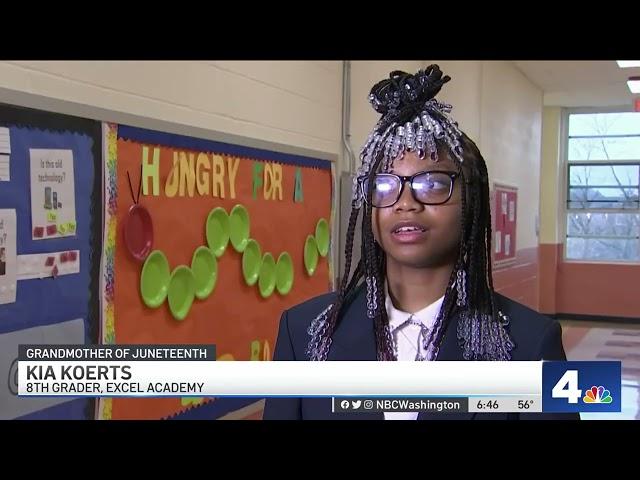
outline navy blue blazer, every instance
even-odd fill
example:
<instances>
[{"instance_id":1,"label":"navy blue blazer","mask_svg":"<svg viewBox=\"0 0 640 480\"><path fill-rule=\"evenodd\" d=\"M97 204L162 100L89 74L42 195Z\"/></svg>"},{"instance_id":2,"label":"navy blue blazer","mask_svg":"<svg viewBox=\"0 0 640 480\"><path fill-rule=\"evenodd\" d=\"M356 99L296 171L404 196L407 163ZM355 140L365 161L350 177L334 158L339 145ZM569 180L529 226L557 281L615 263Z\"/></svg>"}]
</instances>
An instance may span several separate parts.
<instances>
[{"instance_id":1,"label":"navy blue blazer","mask_svg":"<svg viewBox=\"0 0 640 480\"><path fill-rule=\"evenodd\" d=\"M561 337L561 328L559 323L501 295L496 294L497 308L501 309L510 319L508 330L515 345L512 351L512 360L566 360ZM366 316L365 289L361 288L353 300L343 311L342 317L333 335L332 341L327 360L338 361L376 361L375 335L372 321ZM307 329L313 319L328 306L335 297L335 292L316 297L285 311L282 315L273 360L308 361L306 351L309 339ZM267 398L263 418L267 420L275 419L354 420L384 420L383 413L331 413L331 398L306 398ZM551 414L531 413L527 414L487 413L425 413L419 413L418 420L439 419L580 419L578 414ZM449 322L436 361L463 361L462 351L457 342L457 316Z\"/></svg>"}]
</instances>

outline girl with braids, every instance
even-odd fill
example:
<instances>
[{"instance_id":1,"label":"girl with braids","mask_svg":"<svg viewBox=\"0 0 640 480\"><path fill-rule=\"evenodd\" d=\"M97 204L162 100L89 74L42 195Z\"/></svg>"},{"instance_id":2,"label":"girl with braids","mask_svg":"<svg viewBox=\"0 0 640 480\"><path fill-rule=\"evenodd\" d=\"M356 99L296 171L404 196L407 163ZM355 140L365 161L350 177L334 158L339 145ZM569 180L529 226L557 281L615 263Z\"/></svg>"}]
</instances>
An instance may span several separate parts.
<instances>
[{"instance_id":1,"label":"girl with braids","mask_svg":"<svg viewBox=\"0 0 640 480\"><path fill-rule=\"evenodd\" d=\"M388 361L479 360L496 361L519 360L565 360L560 324L494 292L491 265L491 224L488 175L485 162L475 143L463 133L449 115L452 107L436 100L435 96L450 78L442 73L436 64L414 75L396 71L372 88L369 100L381 117L361 151L361 165L354 179L352 210L347 231L345 273L337 292L314 298L283 313L273 360L369 360ZM265 407L264 419L409 418L579 418L574 415L525 414L385 413L331 414L331 398L269 398ZM355 227L362 214L362 239L360 260L351 273Z\"/></svg>"}]
</instances>

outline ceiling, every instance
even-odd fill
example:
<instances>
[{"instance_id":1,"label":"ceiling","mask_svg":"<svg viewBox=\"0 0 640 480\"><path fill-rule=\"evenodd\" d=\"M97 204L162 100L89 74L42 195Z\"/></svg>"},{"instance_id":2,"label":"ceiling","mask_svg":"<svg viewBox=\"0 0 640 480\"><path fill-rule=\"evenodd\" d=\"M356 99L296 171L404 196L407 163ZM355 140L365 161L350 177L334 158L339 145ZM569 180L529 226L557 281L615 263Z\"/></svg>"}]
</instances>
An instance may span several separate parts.
<instances>
[{"instance_id":1,"label":"ceiling","mask_svg":"<svg viewBox=\"0 0 640 480\"><path fill-rule=\"evenodd\" d=\"M548 106L581 107L615 107L624 106L631 107L634 96L629 90L626 83L628 76L640 76L640 68L619 68L615 60L608 61L514 61L515 65L536 85L544 91L544 104Z\"/></svg>"}]
</instances>

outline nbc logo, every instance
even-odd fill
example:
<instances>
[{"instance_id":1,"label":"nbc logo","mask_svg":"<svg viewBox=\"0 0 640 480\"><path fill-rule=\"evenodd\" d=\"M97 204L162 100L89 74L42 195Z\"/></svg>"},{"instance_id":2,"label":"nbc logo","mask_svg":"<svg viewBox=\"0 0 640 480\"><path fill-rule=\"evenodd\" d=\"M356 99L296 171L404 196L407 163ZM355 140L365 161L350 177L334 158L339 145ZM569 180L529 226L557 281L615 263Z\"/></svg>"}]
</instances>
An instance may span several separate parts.
<instances>
[{"instance_id":1,"label":"nbc logo","mask_svg":"<svg viewBox=\"0 0 640 480\"><path fill-rule=\"evenodd\" d=\"M583 403L603 403L607 404L612 403L612 398L609 391L602 386L597 387L593 385L590 390L586 390L586 394L583 398Z\"/></svg>"}]
</instances>

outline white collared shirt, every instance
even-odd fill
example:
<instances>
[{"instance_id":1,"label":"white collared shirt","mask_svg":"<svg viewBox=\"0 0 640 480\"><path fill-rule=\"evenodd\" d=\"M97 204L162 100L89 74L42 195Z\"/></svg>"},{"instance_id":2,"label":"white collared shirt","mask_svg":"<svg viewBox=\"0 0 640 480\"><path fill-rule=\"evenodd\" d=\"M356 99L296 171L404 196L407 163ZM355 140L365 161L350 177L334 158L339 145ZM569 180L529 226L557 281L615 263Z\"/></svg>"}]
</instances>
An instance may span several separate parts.
<instances>
[{"instance_id":1,"label":"white collared shirt","mask_svg":"<svg viewBox=\"0 0 640 480\"><path fill-rule=\"evenodd\" d=\"M397 349L398 361L415 361L417 354L425 355L426 351L420 337L421 330L420 326L408 323L401 327L412 315L414 321L419 321L429 329L433 328L444 298L443 296L430 305L413 314L401 311L394 306L390 296L387 291L386 300L386 308L388 316L390 329L392 333L392 337L397 344ZM418 416L418 412L385 412L384 416L386 420L416 420Z\"/></svg>"}]
</instances>

